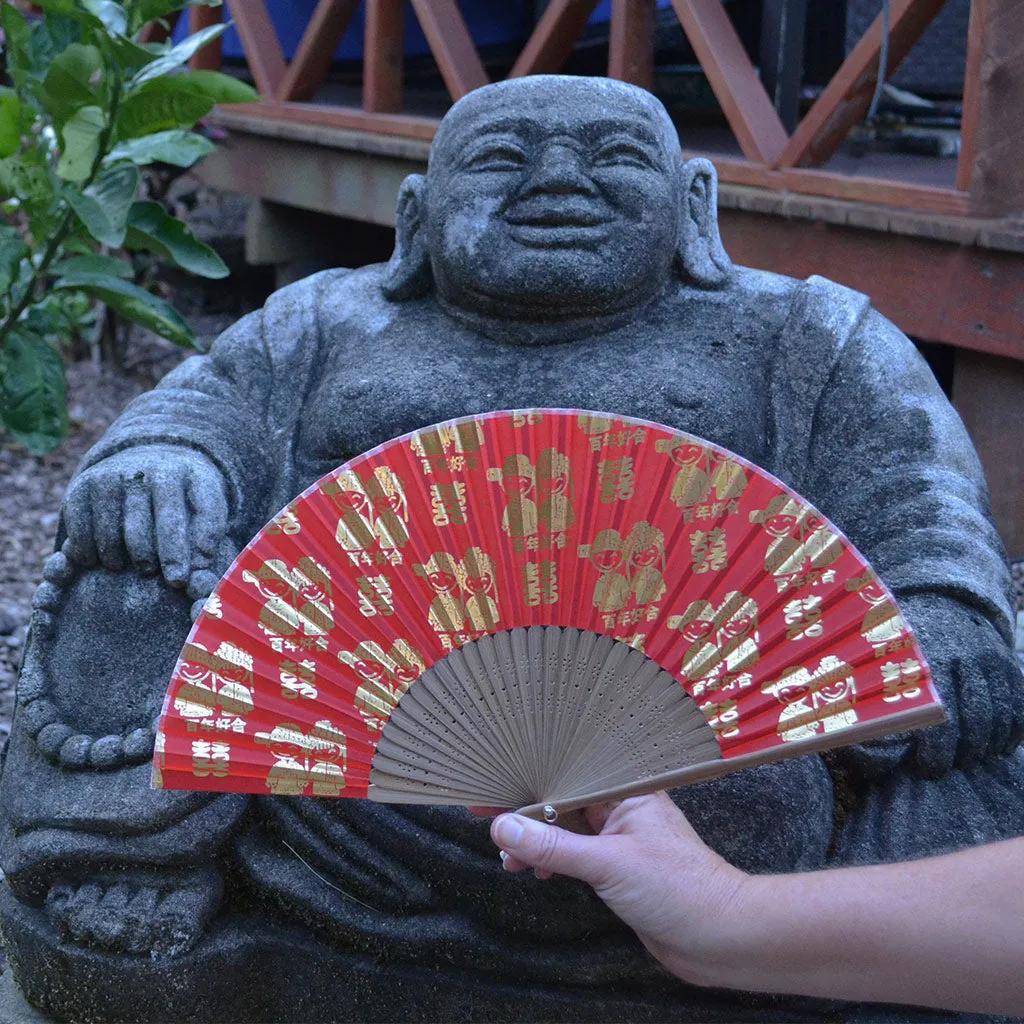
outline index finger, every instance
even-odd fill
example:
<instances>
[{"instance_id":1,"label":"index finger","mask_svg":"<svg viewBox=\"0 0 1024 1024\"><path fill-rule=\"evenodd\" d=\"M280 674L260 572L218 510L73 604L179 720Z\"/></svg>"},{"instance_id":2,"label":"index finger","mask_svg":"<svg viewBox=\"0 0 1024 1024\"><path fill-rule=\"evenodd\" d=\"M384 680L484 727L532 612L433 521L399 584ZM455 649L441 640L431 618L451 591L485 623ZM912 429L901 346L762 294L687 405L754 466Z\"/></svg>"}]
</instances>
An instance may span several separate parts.
<instances>
[{"instance_id":1,"label":"index finger","mask_svg":"<svg viewBox=\"0 0 1024 1024\"><path fill-rule=\"evenodd\" d=\"M194 568L211 564L227 531L229 511L223 487L219 480L215 485L204 485L206 479L198 479L190 472L187 478L186 491L189 505L193 514L192 527L194 550L199 557L194 557Z\"/></svg>"}]
</instances>

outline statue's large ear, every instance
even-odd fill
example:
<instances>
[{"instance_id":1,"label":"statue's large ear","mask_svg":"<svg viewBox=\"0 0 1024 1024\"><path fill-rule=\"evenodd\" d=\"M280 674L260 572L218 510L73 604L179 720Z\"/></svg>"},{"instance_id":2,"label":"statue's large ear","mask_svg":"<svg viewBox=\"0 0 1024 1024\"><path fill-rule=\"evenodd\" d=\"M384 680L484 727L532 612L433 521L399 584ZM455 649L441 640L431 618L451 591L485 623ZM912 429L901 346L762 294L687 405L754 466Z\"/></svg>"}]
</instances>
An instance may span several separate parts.
<instances>
[{"instance_id":1,"label":"statue's large ear","mask_svg":"<svg viewBox=\"0 0 1024 1024\"><path fill-rule=\"evenodd\" d=\"M406 177L399 191L396 212L396 242L394 251L387 267L386 275L382 288L385 297L393 301L401 301L421 297L430 291L432 279L425 227L427 183L423 175L414 174Z\"/></svg>"},{"instance_id":2,"label":"statue's large ear","mask_svg":"<svg viewBox=\"0 0 1024 1024\"><path fill-rule=\"evenodd\" d=\"M717 215L717 175L710 161L699 157L687 161L681 166L680 213L680 229L676 256L678 270L683 280L703 288L717 288L725 284L730 277L732 265L720 239Z\"/></svg>"}]
</instances>

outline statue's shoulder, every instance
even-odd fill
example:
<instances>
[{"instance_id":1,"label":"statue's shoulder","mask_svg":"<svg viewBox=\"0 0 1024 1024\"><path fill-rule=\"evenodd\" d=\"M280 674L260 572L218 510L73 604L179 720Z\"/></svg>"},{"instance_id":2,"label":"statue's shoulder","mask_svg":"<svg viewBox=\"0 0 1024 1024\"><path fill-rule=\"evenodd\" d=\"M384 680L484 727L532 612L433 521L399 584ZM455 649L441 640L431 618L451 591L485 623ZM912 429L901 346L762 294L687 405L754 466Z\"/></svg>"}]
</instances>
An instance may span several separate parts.
<instances>
[{"instance_id":1,"label":"statue's shoulder","mask_svg":"<svg viewBox=\"0 0 1024 1024\"><path fill-rule=\"evenodd\" d=\"M273 319L287 319L291 321L309 319L326 324L381 310L388 305L380 290L387 264L374 264L356 269L336 268L319 272L281 288L271 295L264 307L264 316Z\"/></svg>"}]
</instances>

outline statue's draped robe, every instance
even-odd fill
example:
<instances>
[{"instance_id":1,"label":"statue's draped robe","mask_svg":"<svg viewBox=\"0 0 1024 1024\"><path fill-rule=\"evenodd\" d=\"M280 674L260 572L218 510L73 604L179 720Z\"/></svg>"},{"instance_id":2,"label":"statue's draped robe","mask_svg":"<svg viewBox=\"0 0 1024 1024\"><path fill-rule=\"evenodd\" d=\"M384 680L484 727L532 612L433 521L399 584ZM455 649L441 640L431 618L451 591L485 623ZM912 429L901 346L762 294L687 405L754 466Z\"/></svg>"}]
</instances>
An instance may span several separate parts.
<instances>
[{"instance_id":1,"label":"statue's draped robe","mask_svg":"<svg viewBox=\"0 0 1024 1024\"><path fill-rule=\"evenodd\" d=\"M649 323L663 339L680 309L679 335L713 332L719 316L725 341L708 340L703 362L670 346L645 357L643 339L632 342L651 369L637 387L651 402L624 398L632 371L606 340L576 345L575 360L605 359L610 391L578 393L557 353L486 342L492 357L528 367L501 392L481 384L452 387L437 339L424 348L418 369L388 367L417 362L417 330L445 332L445 318L431 298L394 305L380 296L381 268L323 273L284 290L131 405L85 460L83 469L134 445L184 446L205 455L223 474L232 510L231 539L239 548L268 518L314 480L357 452L435 420L497 408L571 404L648 417L721 443L768 469L813 502L847 534L894 591L920 635L951 715L948 727L827 755L758 769L761 784L735 777L682 792L678 798L713 845L751 870L785 870L913 856L1024 832L1024 766L1013 750L1021 738L1023 682L1010 651L1009 573L988 509L982 471L958 419L910 342L859 295L816 277L802 283L744 270L726 291L671 296ZM536 979L608 980L658 972L586 888L566 880L544 885L502 873L484 825L458 809L396 808L361 801L257 798L240 818L244 798L190 795L161 821L159 795L144 791L144 765L132 790L112 775L89 775L91 805L126 821L144 816L154 863L186 859L205 844L239 860L244 878L289 919L375 955L468 966L499 975L510 965ZM32 892L66 860L68 851L116 860L117 842L81 810L73 822L40 798L24 796L4 824L3 851L8 876L33 878ZM732 358L737 395L719 386L714 403L684 396ZM658 405L662 378L679 383L674 404ZM12 757L38 757L16 734ZM747 325L745 303L754 293L763 300ZM116 807L105 806L105 787L117 790ZM543 368L561 365L561 377L552 381Z\"/></svg>"}]
</instances>

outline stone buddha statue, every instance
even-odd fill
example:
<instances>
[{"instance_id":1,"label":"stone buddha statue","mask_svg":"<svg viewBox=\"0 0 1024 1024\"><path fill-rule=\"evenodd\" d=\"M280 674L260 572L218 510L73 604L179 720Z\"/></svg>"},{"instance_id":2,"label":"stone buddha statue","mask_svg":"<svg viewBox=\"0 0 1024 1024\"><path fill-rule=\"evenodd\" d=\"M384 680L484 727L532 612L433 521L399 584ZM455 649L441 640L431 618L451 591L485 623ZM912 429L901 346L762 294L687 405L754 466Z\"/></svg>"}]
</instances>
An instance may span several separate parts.
<instances>
[{"instance_id":1,"label":"stone buddha statue","mask_svg":"<svg viewBox=\"0 0 1024 1024\"><path fill-rule=\"evenodd\" d=\"M1024 681L1010 649L1009 577L978 460L962 425L912 344L861 295L817 276L802 282L732 265L718 237L715 170L705 159L684 160L668 114L649 93L615 81L540 75L481 88L455 104L438 129L426 176L409 176L398 195L396 248L389 264L323 272L284 289L131 404L84 460L65 497L59 538L38 593L0 792L0 853L8 885L0 893L0 920L8 957L27 998L65 1020L731 1019L871 1019L869 1008L702 991L670 978L584 885L503 873L484 823L460 808L390 806L360 801L151 790L153 724L197 603L257 529L323 473L392 437L449 418L503 408L578 407L646 418L709 439L764 467L816 504L872 562L918 633L949 714L945 726L759 768L673 794L707 841L733 863L757 873L911 858L1024 832Z\"/></svg>"}]
</instances>

